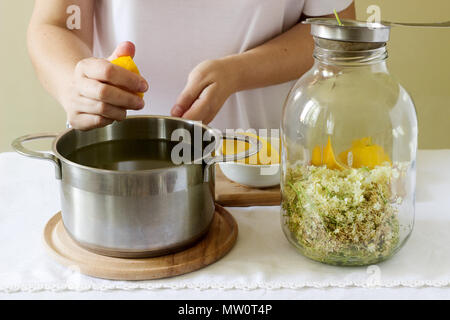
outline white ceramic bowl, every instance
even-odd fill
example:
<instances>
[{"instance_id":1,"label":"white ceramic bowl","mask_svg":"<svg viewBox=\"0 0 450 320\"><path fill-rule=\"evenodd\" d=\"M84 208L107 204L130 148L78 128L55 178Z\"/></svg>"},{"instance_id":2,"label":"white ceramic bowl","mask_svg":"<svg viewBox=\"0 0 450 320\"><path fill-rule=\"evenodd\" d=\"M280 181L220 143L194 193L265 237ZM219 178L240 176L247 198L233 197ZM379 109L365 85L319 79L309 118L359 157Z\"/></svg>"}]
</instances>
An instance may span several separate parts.
<instances>
[{"instance_id":1,"label":"white ceramic bowl","mask_svg":"<svg viewBox=\"0 0 450 320\"><path fill-rule=\"evenodd\" d=\"M278 185L280 182L280 164L262 165L254 165L235 162L227 162L223 163L219 163L219 167L227 178L233 181L246 186L260 188L274 186ZM271 138L270 142L273 148L279 150L280 141L276 138Z\"/></svg>"}]
</instances>

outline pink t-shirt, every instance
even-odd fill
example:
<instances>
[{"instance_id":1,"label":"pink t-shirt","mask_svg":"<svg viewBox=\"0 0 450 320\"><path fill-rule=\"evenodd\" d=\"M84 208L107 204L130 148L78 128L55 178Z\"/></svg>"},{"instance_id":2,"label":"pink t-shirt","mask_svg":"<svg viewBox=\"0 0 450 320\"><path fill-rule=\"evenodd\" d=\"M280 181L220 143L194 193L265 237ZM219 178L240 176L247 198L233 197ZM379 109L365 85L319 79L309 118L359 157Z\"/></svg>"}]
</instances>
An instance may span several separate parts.
<instances>
[{"instance_id":1,"label":"pink t-shirt","mask_svg":"<svg viewBox=\"0 0 450 320\"><path fill-rule=\"evenodd\" d=\"M150 114L169 115L172 106L185 85L189 72L200 62L246 51L286 31L297 23L302 13L309 16L318 16L332 13L333 9L340 11L349 6L353 0L163 0L96 0L95 19L94 54L99 57L108 57L120 41L130 41L136 43L136 53L135 60L142 74L149 82L150 88L145 96L146 106L139 114ZM289 82L279 85L239 92L230 96L211 125L220 129L231 128L278 128L284 100L293 84Z\"/></svg>"}]
</instances>

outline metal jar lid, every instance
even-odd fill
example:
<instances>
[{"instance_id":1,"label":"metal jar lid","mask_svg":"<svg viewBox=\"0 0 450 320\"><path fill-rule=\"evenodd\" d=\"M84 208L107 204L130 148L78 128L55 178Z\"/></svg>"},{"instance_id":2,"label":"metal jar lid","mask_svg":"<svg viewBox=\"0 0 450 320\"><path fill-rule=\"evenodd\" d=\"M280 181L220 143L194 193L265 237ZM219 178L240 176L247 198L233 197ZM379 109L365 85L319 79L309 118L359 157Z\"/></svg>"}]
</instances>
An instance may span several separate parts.
<instances>
[{"instance_id":1,"label":"metal jar lid","mask_svg":"<svg viewBox=\"0 0 450 320\"><path fill-rule=\"evenodd\" d=\"M342 20L342 25L338 25L336 19L332 18L309 18L302 23L311 25L311 34L315 37L332 40L352 42L372 42L381 43L389 41L390 27L379 23L371 23L352 20Z\"/></svg>"}]
</instances>

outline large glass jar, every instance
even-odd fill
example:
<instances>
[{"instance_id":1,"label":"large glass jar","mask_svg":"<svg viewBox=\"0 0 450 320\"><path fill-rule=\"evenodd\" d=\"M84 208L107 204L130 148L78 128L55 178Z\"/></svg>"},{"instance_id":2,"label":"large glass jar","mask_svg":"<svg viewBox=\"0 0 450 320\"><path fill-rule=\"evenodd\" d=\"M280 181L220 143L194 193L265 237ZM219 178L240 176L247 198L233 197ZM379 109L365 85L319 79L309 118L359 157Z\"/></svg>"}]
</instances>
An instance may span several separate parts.
<instances>
[{"instance_id":1,"label":"large glass jar","mask_svg":"<svg viewBox=\"0 0 450 320\"><path fill-rule=\"evenodd\" d=\"M390 257L399 250L408 238L413 228L415 204L415 165L417 145L417 120L414 105L408 93L390 74L386 65L386 43L389 37L389 28L378 24L370 25L354 21L345 21L343 26L338 26L334 19L308 19L315 42L314 58L315 62L311 70L301 77L291 91L284 106L282 118L282 202L281 217L283 230L288 239L303 255L321 262L338 265L363 265L377 263Z\"/></svg>"}]
</instances>

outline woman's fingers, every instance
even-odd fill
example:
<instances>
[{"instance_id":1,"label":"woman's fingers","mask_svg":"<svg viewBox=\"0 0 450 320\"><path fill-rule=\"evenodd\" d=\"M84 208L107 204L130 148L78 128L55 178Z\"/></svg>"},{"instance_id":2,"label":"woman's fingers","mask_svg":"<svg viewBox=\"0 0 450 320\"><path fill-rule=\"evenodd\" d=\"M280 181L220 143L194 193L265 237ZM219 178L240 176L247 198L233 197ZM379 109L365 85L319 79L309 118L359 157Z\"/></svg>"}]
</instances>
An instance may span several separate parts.
<instances>
[{"instance_id":1,"label":"woman's fingers","mask_svg":"<svg viewBox=\"0 0 450 320\"><path fill-rule=\"evenodd\" d=\"M106 103L101 101L89 99L84 97L80 96L78 100L79 100L79 107L78 109L80 113L85 113L99 115L106 118L113 120L121 121L125 119L127 114L127 109L123 108Z\"/></svg>"},{"instance_id":2,"label":"woman's fingers","mask_svg":"<svg viewBox=\"0 0 450 320\"><path fill-rule=\"evenodd\" d=\"M72 117L69 122L72 126L73 127L80 130L88 130L90 129L103 127L112 123L114 120L103 117L99 115L84 113L79 113Z\"/></svg>"},{"instance_id":3,"label":"woman's fingers","mask_svg":"<svg viewBox=\"0 0 450 320\"><path fill-rule=\"evenodd\" d=\"M193 104L199 97L202 92L210 83L205 83L204 78L202 78L202 74L193 73L189 77L188 81L184 89L181 93L177 99L175 104L171 110L171 115L176 117L180 117L184 115L187 110L190 109Z\"/></svg>"},{"instance_id":4,"label":"woman's fingers","mask_svg":"<svg viewBox=\"0 0 450 320\"><path fill-rule=\"evenodd\" d=\"M108 59L110 61L122 56L130 56L133 58L135 54L135 44L129 41L124 41L119 44L116 48L112 54Z\"/></svg>"},{"instance_id":5,"label":"woman's fingers","mask_svg":"<svg viewBox=\"0 0 450 320\"><path fill-rule=\"evenodd\" d=\"M198 99L194 101L194 102L182 116L183 118L193 120L201 121L206 124L212 121L220 108L215 101L214 96L215 98L217 84L214 83L205 88L201 93Z\"/></svg>"},{"instance_id":6,"label":"woman's fingers","mask_svg":"<svg viewBox=\"0 0 450 320\"><path fill-rule=\"evenodd\" d=\"M104 59L92 58L82 60L78 63L77 68L80 78L84 77L103 82L122 88L127 91L132 92L144 92L148 90L148 85L145 79L139 75L114 64Z\"/></svg>"},{"instance_id":7,"label":"woman's fingers","mask_svg":"<svg viewBox=\"0 0 450 320\"><path fill-rule=\"evenodd\" d=\"M122 108L84 97L80 96L72 98L72 104L77 106L68 113L68 119L73 128L83 130L102 127L110 124L116 120L119 121L126 119L126 109Z\"/></svg>"},{"instance_id":8,"label":"woman's fingers","mask_svg":"<svg viewBox=\"0 0 450 320\"><path fill-rule=\"evenodd\" d=\"M171 110L171 114L174 116L197 120L201 120L207 123L211 121L231 94L237 90L233 89L236 87L234 78L229 75L234 72L230 72L229 68L222 60L205 60L194 68L189 75L187 83Z\"/></svg>"},{"instance_id":9,"label":"woman's fingers","mask_svg":"<svg viewBox=\"0 0 450 320\"><path fill-rule=\"evenodd\" d=\"M119 88L96 80L85 78L79 79L79 92L81 96L92 99L97 100L113 105L123 107L129 109L138 110L144 108L144 100L138 96L125 90Z\"/></svg>"},{"instance_id":10,"label":"woman's fingers","mask_svg":"<svg viewBox=\"0 0 450 320\"><path fill-rule=\"evenodd\" d=\"M78 62L74 71L73 80L64 97L63 105L68 117L69 122L74 128L84 130L101 127L109 124L116 120L120 121L126 118L127 109L138 110L144 108L144 100L135 93L148 91L148 84L143 77L126 69L111 63L105 59L100 59L92 57L84 59ZM123 42L116 49L110 58L113 59L125 55L133 56L135 52L134 44L130 42Z\"/></svg>"}]
</instances>

